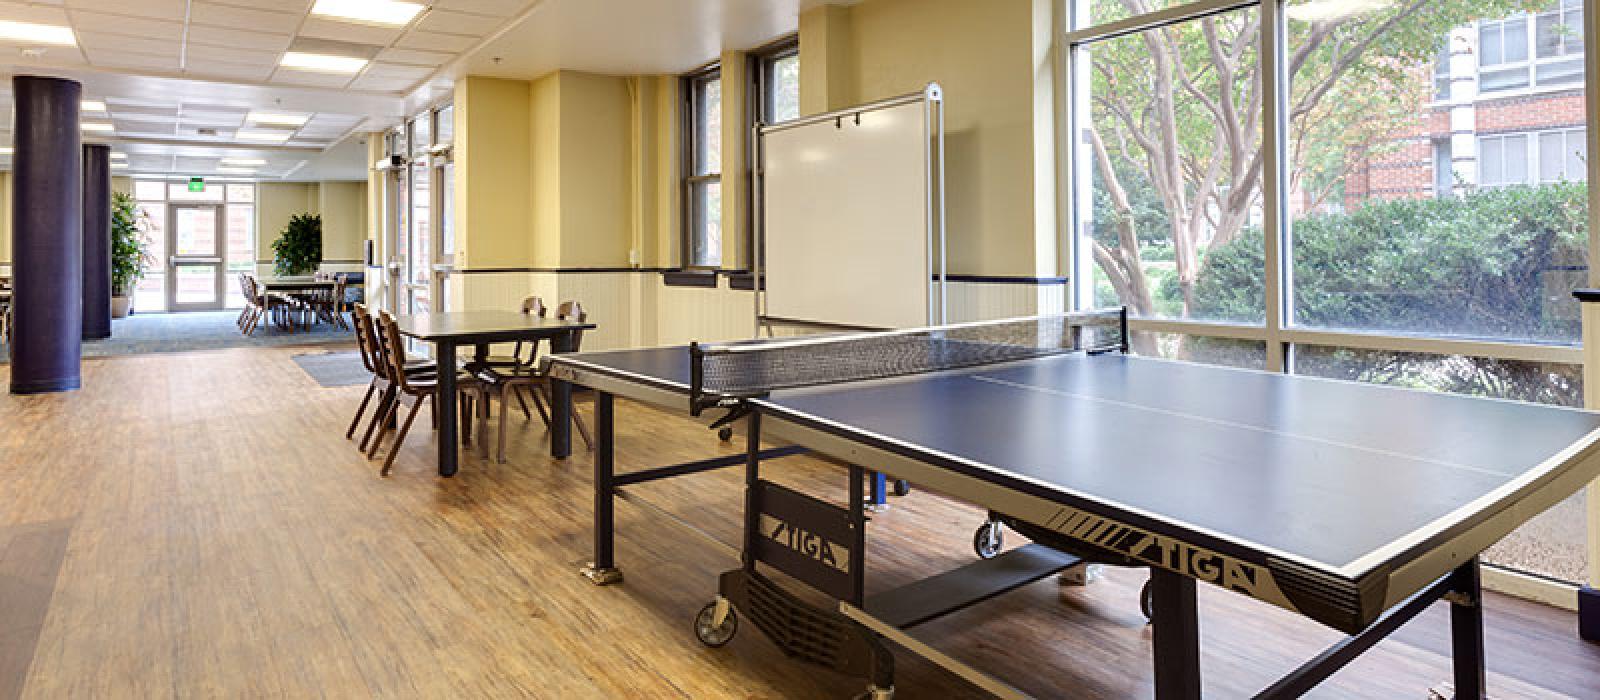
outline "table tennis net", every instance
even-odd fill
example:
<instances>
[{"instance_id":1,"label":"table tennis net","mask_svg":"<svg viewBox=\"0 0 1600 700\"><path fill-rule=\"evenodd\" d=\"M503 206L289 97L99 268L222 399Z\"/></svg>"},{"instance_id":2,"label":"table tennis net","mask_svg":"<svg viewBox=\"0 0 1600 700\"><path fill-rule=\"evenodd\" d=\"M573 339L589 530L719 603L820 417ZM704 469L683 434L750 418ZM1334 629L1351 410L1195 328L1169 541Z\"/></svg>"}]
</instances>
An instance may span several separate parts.
<instances>
[{"instance_id":1,"label":"table tennis net","mask_svg":"<svg viewBox=\"0 0 1600 700\"><path fill-rule=\"evenodd\" d=\"M691 345L691 410L763 395L778 390L886 378L982 366L1074 352L1126 351L1126 312L1119 310L1086 312L904 330L729 343Z\"/></svg>"}]
</instances>

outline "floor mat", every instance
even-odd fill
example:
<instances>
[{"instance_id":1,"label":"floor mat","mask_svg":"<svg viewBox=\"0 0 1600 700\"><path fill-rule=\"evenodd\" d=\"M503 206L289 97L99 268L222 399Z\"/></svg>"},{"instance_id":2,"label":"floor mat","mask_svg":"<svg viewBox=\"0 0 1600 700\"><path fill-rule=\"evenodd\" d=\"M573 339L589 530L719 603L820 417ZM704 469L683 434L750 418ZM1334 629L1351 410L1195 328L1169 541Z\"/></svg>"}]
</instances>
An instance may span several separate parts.
<instances>
[{"instance_id":1,"label":"floor mat","mask_svg":"<svg viewBox=\"0 0 1600 700\"><path fill-rule=\"evenodd\" d=\"M252 336L243 335L235 324L239 314L236 310L216 312L144 313L113 321L112 338L82 343L83 357L96 357L250 347L354 343L353 333L324 323L292 333L264 321ZM9 363L9 348L0 341L0 363Z\"/></svg>"},{"instance_id":2,"label":"floor mat","mask_svg":"<svg viewBox=\"0 0 1600 700\"><path fill-rule=\"evenodd\" d=\"M371 381L371 375L362 364L358 351L331 352L297 354L292 357L295 363L322 387L330 388L361 385Z\"/></svg>"}]
</instances>

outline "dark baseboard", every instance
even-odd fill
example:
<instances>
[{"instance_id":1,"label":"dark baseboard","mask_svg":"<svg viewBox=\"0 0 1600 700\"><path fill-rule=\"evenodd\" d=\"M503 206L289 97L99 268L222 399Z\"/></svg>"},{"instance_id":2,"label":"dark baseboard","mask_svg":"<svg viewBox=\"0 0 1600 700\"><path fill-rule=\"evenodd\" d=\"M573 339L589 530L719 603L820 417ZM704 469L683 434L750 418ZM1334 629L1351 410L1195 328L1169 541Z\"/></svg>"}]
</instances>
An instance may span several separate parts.
<instances>
[{"instance_id":1,"label":"dark baseboard","mask_svg":"<svg viewBox=\"0 0 1600 700\"><path fill-rule=\"evenodd\" d=\"M1580 638L1590 641L1600 642L1600 589L1584 586L1578 589L1579 627Z\"/></svg>"},{"instance_id":2,"label":"dark baseboard","mask_svg":"<svg viewBox=\"0 0 1600 700\"><path fill-rule=\"evenodd\" d=\"M81 378L75 378L43 380L30 382L13 382L10 386L10 392L15 395L27 395L71 391L81 388Z\"/></svg>"}]
</instances>

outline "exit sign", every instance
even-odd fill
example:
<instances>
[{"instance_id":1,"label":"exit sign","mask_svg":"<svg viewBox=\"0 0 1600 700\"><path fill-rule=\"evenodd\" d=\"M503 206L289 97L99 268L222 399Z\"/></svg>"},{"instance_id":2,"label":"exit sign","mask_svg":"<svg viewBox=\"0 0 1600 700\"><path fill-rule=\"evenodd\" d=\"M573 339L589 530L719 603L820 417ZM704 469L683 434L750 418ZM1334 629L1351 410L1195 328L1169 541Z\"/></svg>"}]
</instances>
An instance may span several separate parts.
<instances>
[{"instance_id":1,"label":"exit sign","mask_svg":"<svg viewBox=\"0 0 1600 700\"><path fill-rule=\"evenodd\" d=\"M205 183L202 177L192 177L188 183L188 192L197 193L203 193L205 190Z\"/></svg>"}]
</instances>

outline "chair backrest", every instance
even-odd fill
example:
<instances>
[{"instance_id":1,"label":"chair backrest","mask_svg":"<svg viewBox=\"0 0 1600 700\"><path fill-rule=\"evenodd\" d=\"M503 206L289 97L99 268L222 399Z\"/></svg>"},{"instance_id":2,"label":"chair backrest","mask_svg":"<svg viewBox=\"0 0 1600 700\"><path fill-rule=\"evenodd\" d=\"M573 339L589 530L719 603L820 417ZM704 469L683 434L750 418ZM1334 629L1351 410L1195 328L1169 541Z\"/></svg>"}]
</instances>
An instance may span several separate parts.
<instances>
[{"instance_id":1,"label":"chair backrest","mask_svg":"<svg viewBox=\"0 0 1600 700\"><path fill-rule=\"evenodd\" d=\"M326 301L336 305L342 303L344 299L347 285L347 275L340 274L334 277L335 285Z\"/></svg>"},{"instance_id":2,"label":"chair backrest","mask_svg":"<svg viewBox=\"0 0 1600 700\"><path fill-rule=\"evenodd\" d=\"M575 300L561 302L557 309L556 320L583 323L587 322L587 313L582 307L581 303ZM579 330L572 333L572 344L571 351L576 352L580 350L583 335L583 331Z\"/></svg>"},{"instance_id":3,"label":"chair backrest","mask_svg":"<svg viewBox=\"0 0 1600 700\"><path fill-rule=\"evenodd\" d=\"M380 311L378 323L388 378L402 389L409 391L408 377L405 371L406 352L405 341L399 330L394 318L386 311Z\"/></svg>"},{"instance_id":4,"label":"chair backrest","mask_svg":"<svg viewBox=\"0 0 1600 700\"><path fill-rule=\"evenodd\" d=\"M533 314L540 318L546 317L547 313L547 308L540 296L529 296L523 300L521 307L522 313L529 314Z\"/></svg>"},{"instance_id":5,"label":"chair backrest","mask_svg":"<svg viewBox=\"0 0 1600 700\"><path fill-rule=\"evenodd\" d=\"M382 376L377 368L380 364L375 364L374 359L375 355L370 331L371 327L370 317L363 305L355 304L351 312L351 326L354 332L362 362L367 371L376 375Z\"/></svg>"}]
</instances>

